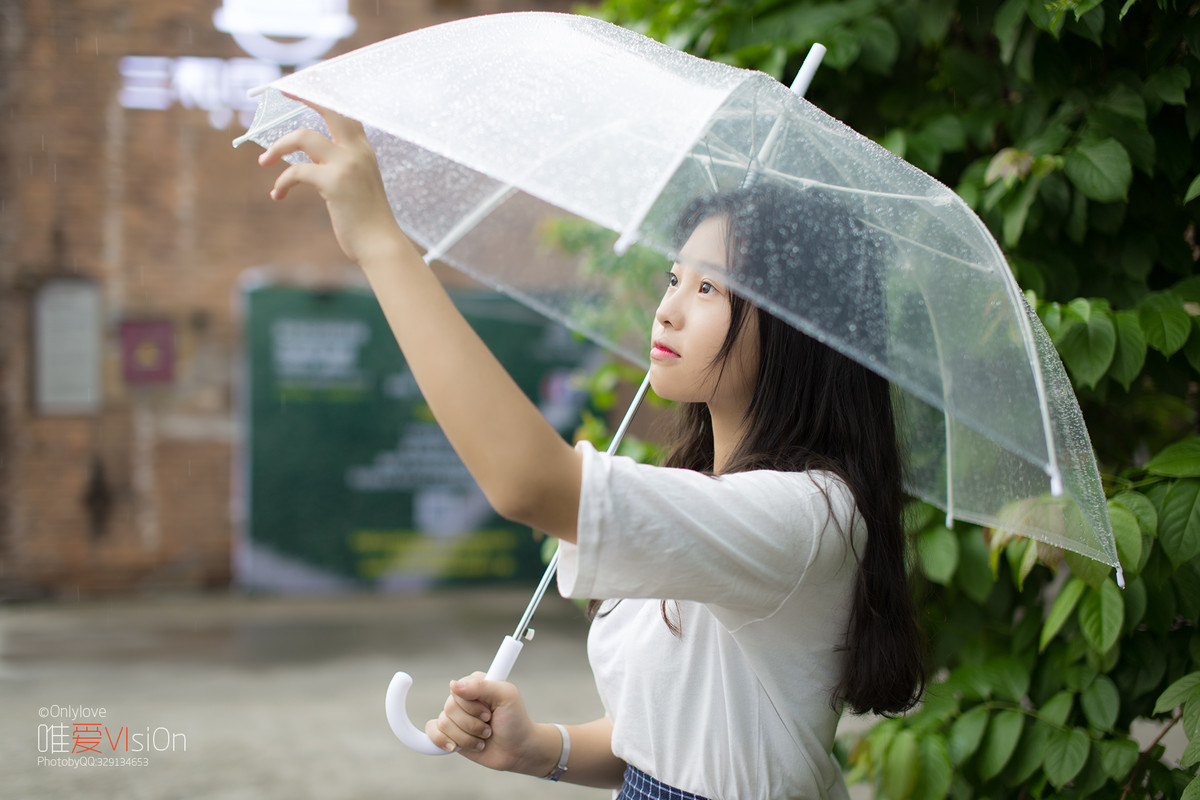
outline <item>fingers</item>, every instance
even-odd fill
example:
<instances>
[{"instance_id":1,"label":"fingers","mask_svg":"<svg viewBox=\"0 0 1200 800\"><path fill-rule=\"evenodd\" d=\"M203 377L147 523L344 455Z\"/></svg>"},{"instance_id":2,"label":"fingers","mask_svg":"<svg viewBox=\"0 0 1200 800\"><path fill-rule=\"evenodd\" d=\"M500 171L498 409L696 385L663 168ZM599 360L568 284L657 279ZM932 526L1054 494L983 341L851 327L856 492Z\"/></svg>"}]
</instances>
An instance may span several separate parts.
<instances>
[{"instance_id":1,"label":"fingers","mask_svg":"<svg viewBox=\"0 0 1200 800\"><path fill-rule=\"evenodd\" d=\"M477 688L474 683L469 683L465 681L452 681L450 687L452 692L451 697L461 710L468 715L478 718L485 722L491 721L491 705L470 695L477 695Z\"/></svg>"},{"instance_id":2,"label":"fingers","mask_svg":"<svg viewBox=\"0 0 1200 800\"><path fill-rule=\"evenodd\" d=\"M328 138L314 130L307 128L303 128L282 136L270 145L259 157L260 166L269 166L277 162L285 156L297 152L305 152L314 163L324 163L331 159L336 150L336 145Z\"/></svg>"},{"instance_id":3,"label":"fingers","mask_svg":"<svg viewBox=\"0 0 1200 800\"><path fill-rule=\"evenodd\" d=\"M293 186L301 184L317 185L320 175L312 164L295 164L290 166L278 176L269 195L275 201L284 199Z\"/></svg>"},{"instance_id":4,"label":"fingers","mask_svg":"<svg viewBox=\"0 0 1200 800\"><path fill-rule=\"evenodd\" d=\"M427 724L427 733L438 746L451 751L456 747L462 750L483 750L487 739L492 735L492 730L488 722L491 718L491 709L480 701L461 698L452 693L447 699L442 712L437 719ZM451 682L451 691L461 688L460 682ZM436 733L430 731L432 727Z\"/></svg>"}]
</instances>

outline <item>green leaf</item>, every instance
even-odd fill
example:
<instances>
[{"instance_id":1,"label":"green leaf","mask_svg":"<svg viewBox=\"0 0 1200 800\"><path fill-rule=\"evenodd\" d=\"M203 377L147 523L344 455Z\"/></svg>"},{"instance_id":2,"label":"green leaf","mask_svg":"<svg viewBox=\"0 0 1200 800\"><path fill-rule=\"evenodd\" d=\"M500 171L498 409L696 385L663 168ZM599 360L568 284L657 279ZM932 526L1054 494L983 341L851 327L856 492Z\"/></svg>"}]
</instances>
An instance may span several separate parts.
<instances>
[{"instance_id":1,"label":"green leaf","mask_svg":"<svg viewBox=\"0 0 1200 800\"><path fill-rule=\"evenodd\" d=\"M866 739L869 749L868 760L873 764L882 766L885 762L887 751L890 746L891 742L902 728L902 723L897 719L885 719L872 727Z\"/></svg>"},{"instance_id":2,"label":"green leaf","mask_svg":"<svg viewBox=\"0 0 1200 800\"><path fill-rule=\"evenodd\" d=\"M987 676L987 681L994 689L997 697L1014 702L1020 702L1028 690L1030 678L1029 670L1021 660L1012 656L1001 656L985 662L984 666Z\"/></svg>"},{"instance_id":3,"label":"green leaf","mask_svg":"<svg viewBox=\"0 0 1200 800\"><path fill-rule=\"evenodd\" d=\"M1195 777L1189 782L1179 800L1200 800L1200 777Z\"/></svg>"},{"instance_id":4,"label":"green leaf","mask_svg":"<svg viewBox=\"0 0 1200 800\"><path fill-rule=\"evenodd\" d=\"M1068 236L1072 242L1079 244L1083 242L1087 234L1087 205L1088 201L1085 195L1079 191L1073 191L1070 213L1067 222L1066 228Z\"/></svg>"},{"instance_id":5,"label":"green leaf","mask_svg":"<svg viewBox=\"0 0 1200 800\"><path fill-rule=\"evenodd\" d=\"M1152 536L1156 535L1158 526L1157 511L1153 503L1142 493L1131 491L1127 491L1118 494L1112 498L1111 503L1127 509L1135 516L1142 534Z\"/></svg>"},{"instance_id":6,"label":"green leaf","mask_svg":"<svg viewBox=\"0 0 1200 800\"><path fill-rule=\"evenodd\" d=\"M1053 341L1072 375L1080 385L1093 387L1109 368L1116 350L1116 329L1110 313L1098 308L1091 308L1083 319L1072 313L1077 307L1078 300L1070 305L1067 317L1072 322L1063 327Z\"/></svg>"},{"instance_id":7,"label":"green leaf","mask_svg":"<svg viewBox=\"0 0 1200 800\"><path fill-rule=\"evenodd\" d=\"M1197 175L1190 183L1185 193L1184 202L1185 204L1190 202L1197 197L1200 196L1200 175Z\"/></svg>"},{"instance_id":8,"label":"green leaf","mask_svg":"<svg viewBox=\"0 0 1200 800\"><path fill-rule=\"evenodd\" d=\"M1007 0L997 10L993 25L993 30L1000 47L1001 60L1006 65L1011 63L1025 15L1026 0Z\"/></svg>"},{"instance_id":9,"label":"green leaf","mask_svg":"<svg viewBox=\"0 0 1200 800\"><path fill-rule=\"evenodd\" d=\"M912 800L940 800L946 796L949 791L953 777L953 770L945 737L934 732L921 737L919 741L919 769L917 781L911 796Z\"/></svg>"},{"instance_id":10,"label":"green leaf","mask_svg":"<svg viewBox=\"0 0 1200 800\"><path fill-rule=\"evenodd\" d=\"M920 532L917 541L918 554L924 575L934 583L946 585L953 577L958 565L959 553L959 539L953 532L943 526L939 525Z\"/></svg>"},{"instance_id":11,"label":"green leaf","mask_svg":"<svg viewBox=\"0 0 1200 800\"><path fill-rule=\"evenodd\" d=\"M989 780L997 775L1009 761L1016 747L1024 725L1025 715L1021 710L1004 710L992 717L982 749L979 770L984 780Z\"/></svg>"},{"instance_id":12,"label":"green leaf","mask_svg":"<svg viewBox=\"0 0 1200 800\"><path fill-rule=\"evenodd\" d=\"M1019 243L1029 211L1036 197L1041 182L1041 178L1031 177L1025 181L1020 190L1010 197L1005 204L1002 231L1004 242L1007 247L1013 248Z\"/></svg>"},{"instance_id":13,"label":"green leaf","mask_svg":"<svg viewBox=\"0 0 1200 800\"><path fill-rule=\"evenodd\" d=\"M1183 676L1170 684L1159 697L1154 708L1153 714L1161 714L1171 710L1193 699L1200 698L1200 670Z\"/></svg>"},{"instance_id":14,"label":"green leaf","mask_svg":"<svg viewBox=\"0 0 1200 800\"><path fill-rule=\"evenodd\" d=\"M1200 553L1200 479L1183 479L1175 482L1167 490L1160 508L1158 537L1173 566L1178 567Z\"/></svg>"},{"instance_id":15,"label":"green leaf","mask_svg":"<svg viewBox=\"0 0 1200 800\"><path fill-rule=\"evenodd\" d=\"M1182 722L1185 733L1189 739L1195 741L1200 739L1200 702L1185 702L1182 718Z\"/></svg>"},{"instance_id":16,"label":"green leaf","mask_svg":"<svg viewBox=\"0 0 1200 800\"><path fill-rule=\"evenodd\" d=\"M1182 349L1185 357L1194 370L1200 373L1200 316L1193 316L1191 319L1191 332L1187 341Z\"/></svg>"},{"instance_id":17,"label":"green leaf","mask_svg":"<svg viewBox=\"0 0 1200 800\"><path fill-rule=\"evenodd\" d=\"M1200 436L1193 436L1178 442L1169 445L1152 458L1146 465L1146 469L1152 473L1169 477L1195 477L1200 476Z\"/></svg>"},{"instance_id":18,"label":"green leaf","mask_svg":"<svg viewBox=\"0 0 1200 800\"><path fill-rule=\"evenodd\" d=\"M902 800L909 797L917 781L918 769L918 743L914 733L907 729L899 732L894 738L888 748L884 776L884 787L886 796L895 800Z\"/></svg>"},{"instance_id":19,"label":"green leaf","mask_svg":"<svg viewBox=\"0 0 1200 800\"><path fill-rule=\"evenodd\" d=\"M1097 743L1099 749L1102 768L1112 781L1121 782L1126 780L1129 774L1134 767L1140 755L1140 751L1137 743L1129 739L1118 739L1114 740L1103 740Z\"/></svg>"},{"instance_id":20,"label":"green leaf","mask_svg":"<svg viewBox=\"0 0 1200 800\"><path fill-rule=\"evenodd\" d=\"M985 731L990 717L989 709L982 705L978 705L956 719L951 727L948 739L948 748L952 764L958 766L965 762L977 749Z\"/></svg>"},{"instance_id":21,"label":"green leaf","mask_svg":"<svg viewBox=\"0 0 1200 800\"><path fill-rule=\"evenodd\" d=\"M1126 571L1130 578L1127 583L1124 593L1126 609L1123 635L1128 636L1140 624L1145 615L1148 603L1146 584L1139 576L1132 575L1132 571Z\"/></svg>"},{"instance_id":22,"label":"green leaf","mask_svg":"<svg viewBox=\"0 0 1200 800\"><path fill-rule=\"evenodd\" d=\"M1127 13L1133 6L1138 0L1126 0L1119 13L1119 19L1123 20Z\"/></svg>"},{"instance_id":23,"label":"green leaf","mask_svg":"<svg viewBox=\"0 0 1200 800\"><path fill-rule=\"evenodd\" d=\"M1143 299L1138 309L1139 321L1148 344L1169 357L1183 346L1191 332L1191 320L1180 297L1169 291L1150 295Z\"/></svg>"},{"instance_id":24,"label":"green leaf","mask_svg":"<svg viewBox=\"0 0 1200 800\"><path fill-rule=\"evenodd\" d=\"M1135 572L1140 561L1142 548L1142 534L1137 520L1133 513L1122 507L1110 501L1109 506L1109 515L1118 552L1118 557L1127 572Z\"/></svg>"},{"instance_id":25,"label":"green leaf","mask_svg":"<svg viewBox=\"0 0 1200 800\"><path fill-rule=\"evenodd\" d=\"M1079 577L1071 577L1057 594L1050 607L1046 621L1043 627L1039 643L1039 652L1043 652L1073 611L1087 585Z\"/></svg>"},{"instance_id":26,"label":"green leaf","mask_svg":"<svg viewBox=\"0 0 1200 800\"><path fill-rule=\"evenodd\" d=\"M861 68L883 74L888 72L894 65L899 53L900 41L895 29L881 14L864 17L853 29L861 48L858 64Z\"/></svg>"},{"instance_id":27,"label":"green leaf","mask_svg":"<svg viewBox=\"0 0 1200 800\"><path fill-rule=\"evenodd\" d=\"M1116 720L1120 705L1120 698L1118 689L1115 683L1106 675L1099 675L1080 695L1080 704L1085 716L1093 727L1106 732L1111 731Z\"/></svg>"},{"instance_id":28,"label":"green leaf","mask_svg":"<svg viewBox=\"0 0 1200 800\"><path fill-rule=\"evenodd\" d=\"M1065 725L1073 705L1073 694L1068 691L1059 691L1037 710L1037 716L1047 723L1055 727L1061 727Z\"/></svg>"},{"instance_id":29,"label":"green leaf","mask_svg":"<svg viewBox=\"0 0 1200 800\"><path fill-rule=\"evenodd\" d=\"M931 119L922 126L921 134L940 149L947 151L960 151L966 146L966 135L960 117L954 114L947 113Z\"/></svg>"},{"instance_id":30,"label":"green leaf","mask_svg":"<svg viewBox=\"0 0 1200 800\"><path fill-rule=\"evenodd\" d=\"M1139 318L1136 312L1126 310L1114 314L1116 334L1116 347L1108 373L1127 390L1134 380L1140 375L1146 358L1147 344L1139 322Z\"/></svg>"},{"instance_id":31,"label":"green leaf","mask_svg":"<svg viewBox=\"0 0 1200 800\"><path fill-rule=\"evenodd\" d=\"M1090 199L1102 202L1111 202L1124 199L1132 179L1132 168L1128 153L1119 142L1110 137L1098 140L1082 142L1066 154L1064 165L1066 175L1077 188Z\"/></svg>"},{"instance_id":32,"label":"green leaf","mask_svg":"<svg viewBox=\"0 0 1200 800\"><path fill-rule=\"evenodd\" d=\"M1111 567L1103 563L1068 549L1064 554L1064 561L1072 573L1093 588L1098 588L1111 572Z\"/></svg>"},{"instance_id":33,"label":"green leaf","mask_svg":"<svg viewBox=\"0 0 1200 800\"><path fill-rule=\"evenodd\" d=\"M981 528L968 527L959 538L959 566L955 573L955 585L962 589L967 596L979 604L983 604L991 593L995 580L988 563L988 546L983 537Z\"/></svg>"},{"instance_id":34,"label":"green leaf","mask_svg":"<svg viewBox=\"0 0 1200 800\"><path fill-rule=\"evenodd\" d=\"M1186 106L1186 91L1190 86L1190 74L1186 68L1179 65L1175 65L1156 72L1145 82L1144 91L1164 103Z\"/></svg>"},{"instance_id":35,"label":"green leaf","mask_svg":"<svg viewBox=\"0 0 1200 800\"><path fill-rule=\"evenodd\" d=\"M1026 728L1015 754L1006 771L1005 782L1010 786L1015 786L1025 781L1038 769L1042 767L1046 750L1046 745L1054 729L1039 719L1034 719Z\"/></svg>"},{"instance_id":36,"label":"green leaf","mask_svg":"<svg viewBox=\"0 0 1200 800\"><path fill-rule=\"evenodd\" d=\"M1179 296L1186 302L1200 302L1200 275L1194 275L1180 281L1171 287L1171 292Z\"/></svg>"},{"instance_id":37,"label":"green leaf","mask_svg":"<svg viewBox=\"0 0 1200 800\"><path fill-rule=\"evenodd\" d=\"M1086 762L1090 748L1090 741L1085 732L1077 728L1054 731L1049 738L1044 764L1044 768L1048 779L1056 788L1060 788L1077 775Z\"/></svg>"},{"instance_id":38,"label":"green leaf","mask_svg":"<svg viewBox=\"0 0 1200 800\"><path fill-rule=\"evenodd\" d=\"M1078 614L1080 629L1088 643L1099 653L1107 653L1115 643L1120 633L1124 620L1124 603L1120 590L1111 579L1106 579L1098 590L1090 587L1081 599Z\"/></svg>"},{"instance_id":39,"label":"green leaf","mask_svg":"<svg viewBox=\"0 0 1200 800\"><path fill-rule=\"evenodd\" d=\"M1184 768L1188 768L1200 761L1200 741L1190 741L1180 758L1180 767Z\"/></svg>"}]
</instances>

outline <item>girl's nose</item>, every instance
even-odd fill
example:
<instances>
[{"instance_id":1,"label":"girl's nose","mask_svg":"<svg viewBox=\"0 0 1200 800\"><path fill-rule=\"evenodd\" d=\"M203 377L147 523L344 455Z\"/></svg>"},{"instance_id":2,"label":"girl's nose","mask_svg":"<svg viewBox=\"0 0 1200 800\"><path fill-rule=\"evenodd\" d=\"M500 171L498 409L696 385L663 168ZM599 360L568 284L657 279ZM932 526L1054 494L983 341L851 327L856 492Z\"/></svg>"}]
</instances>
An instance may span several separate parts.
<instances>
[{"instance_id":1,"label":"girl's nose","mask_svg":"<svg viewBox=\"0 0 1200 800\"><path fill-rule=\"evenodd\" d=\"M677 286L674 291L668 289L662 298L655 312L655 320L665 327L679 328L683 320L684 313L679 291Z\"/></svg>"},{"instance_id":2,"label":"girl's nose","mask_svg":"<svg viewBox=\"0 0 1200 800\"><path fill-rule=\"evenodd\" d=\"M655 317L656 321L664 327L669 327L678 328L682 315L678 302L673 300L671 293L667 293L660 302L656 310Z\"/></svg>"}]
</instances>

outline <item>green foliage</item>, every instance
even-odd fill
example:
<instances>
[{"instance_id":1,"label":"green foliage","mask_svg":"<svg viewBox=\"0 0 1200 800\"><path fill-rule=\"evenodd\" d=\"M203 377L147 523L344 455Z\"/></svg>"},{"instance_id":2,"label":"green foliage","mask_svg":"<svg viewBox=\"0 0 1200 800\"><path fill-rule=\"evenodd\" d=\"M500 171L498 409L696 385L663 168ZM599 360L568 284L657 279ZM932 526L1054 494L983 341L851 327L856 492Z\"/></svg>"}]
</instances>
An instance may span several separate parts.
<instances>
[{"instance_id":1,"label":"green foliage","mask_svg":"<svg viewBox=\"0 0 1200 800\"><path fill-rule=\"evenodd\" d=\"M698 55L766 72L788 83L813 42L824 43L829 53L807 96L818 106L956 189L1001 242L1016 276L1059 352L1077 393L1099 461L1127 586L1118 590L1110 568L1044 545L959 523L950 531L933 509L914 504L910 518L919 568L929 581L925 598L936 676L921 707L901 719L880 721L847 749L847 778L872 782L879 798L1200 798L1200 449L1196 410L1200 364L1200 201L1200 3L1181 0L606 0L592 12ZM1139 719L1161 733L1182 728L1187 750L1168 757L1161 741L1141 746L1130 733Z\"/></svg>"}]
</instances>

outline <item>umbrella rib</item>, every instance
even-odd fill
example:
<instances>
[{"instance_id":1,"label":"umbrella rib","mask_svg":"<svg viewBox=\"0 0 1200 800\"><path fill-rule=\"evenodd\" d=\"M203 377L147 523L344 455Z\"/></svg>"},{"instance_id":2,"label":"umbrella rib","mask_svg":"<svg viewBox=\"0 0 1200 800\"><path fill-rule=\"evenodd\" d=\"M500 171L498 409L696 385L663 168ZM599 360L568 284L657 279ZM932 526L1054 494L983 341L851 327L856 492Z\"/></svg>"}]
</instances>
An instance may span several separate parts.
<instances>
[{"instance_id":1,"label":"umbrella rib","mask_svg":"<svg viewBox=\"0 0 1200 800\"><path fill-rule=\"evenodd\" d=\"M612 249L616 255L623 255L638 239L638 228L662 193L685 159L691 157L691 147L686 150L682 149L672 158L646 195L636 212L622 230ZM745 83L745 78L726 92L718 108L739 88Z\"/></svg>"},{"instance_id":2,"label":"umbrella rib","mask_svg":"<svg viewBox=\"0 0 1200 800\"><path fill-rule=\"evenodd\" d=\"M431 263L445 255L447 251L456 244L473 229L514 191L513 186L505 184L500 186L493 194L482 202L471 212L460 219L442 238L426 252L424 259L427 263Z\"/></svg>"}]
</instances>

